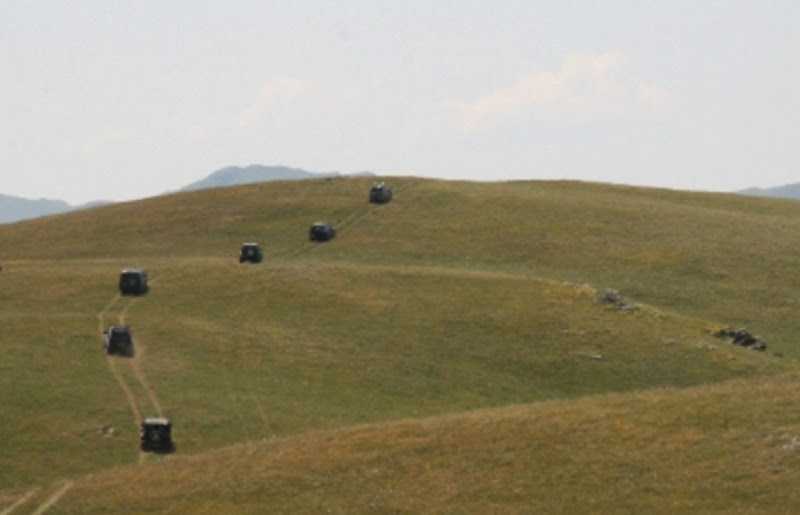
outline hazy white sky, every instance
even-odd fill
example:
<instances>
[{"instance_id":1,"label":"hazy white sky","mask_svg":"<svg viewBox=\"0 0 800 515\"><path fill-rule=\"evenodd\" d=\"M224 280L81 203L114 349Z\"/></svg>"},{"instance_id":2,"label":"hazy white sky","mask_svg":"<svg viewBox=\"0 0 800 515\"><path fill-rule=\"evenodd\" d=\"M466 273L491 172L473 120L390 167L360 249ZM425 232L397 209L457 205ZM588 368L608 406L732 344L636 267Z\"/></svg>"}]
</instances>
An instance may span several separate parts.
<instances>
[{"instance_id":1,"label":"hazy white sky","mask_svg":"<svg viewBox=\"0 0 800 515\"><path fill-rule=\"evenodd\" d=\"M314 171L358 172L478 180L562 178L700 190L727 191L800 182L800 29L800 1L724 0L352 0L348 1L298 0L3 0L0 4L0 155L1 193L32 198L60 198L74 204L96 199L126 200L159 194L188 184L228 165L286 165Z\"/></svg>"}]
</instances>

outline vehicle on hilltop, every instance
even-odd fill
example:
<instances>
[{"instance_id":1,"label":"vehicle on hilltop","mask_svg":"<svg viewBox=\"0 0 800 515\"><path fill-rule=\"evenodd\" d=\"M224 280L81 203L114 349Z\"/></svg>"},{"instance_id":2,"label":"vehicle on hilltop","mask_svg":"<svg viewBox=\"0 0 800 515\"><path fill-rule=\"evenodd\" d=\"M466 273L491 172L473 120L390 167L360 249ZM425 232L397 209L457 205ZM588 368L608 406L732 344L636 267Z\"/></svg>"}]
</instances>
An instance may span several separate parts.
<instances>
[{"instance_id":1,"label":"vehicle on hilltop","mask_svg":"<svg viewBox=\"0 0 800 515\"><path fill-rule=\"evenodd\" d=\"M387 203L392 200L392 189L387 185L383 182L378 182L380 183L375 183L371 186L369 194L369 203L376 203L380 204Z\"/></svg>"}]
</instances>

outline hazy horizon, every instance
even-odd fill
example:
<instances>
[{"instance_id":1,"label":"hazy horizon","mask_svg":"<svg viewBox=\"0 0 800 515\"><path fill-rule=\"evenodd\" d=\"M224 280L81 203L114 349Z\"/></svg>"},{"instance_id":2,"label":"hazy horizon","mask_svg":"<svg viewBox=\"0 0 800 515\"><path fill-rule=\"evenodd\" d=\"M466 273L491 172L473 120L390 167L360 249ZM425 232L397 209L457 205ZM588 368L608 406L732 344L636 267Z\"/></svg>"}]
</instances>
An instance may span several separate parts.
<instances>
[{"instance_id":1,"label":"hazy horizon","mask_svg":"<svg viewBox=\"0 0 800 515\"><path fill-rule=\"evenodd\" d=\"M0 193L21 197L61 199L75 205L98 199L128 200L175 190L226 166L283 165L315 172L359 172L469 180L568 179L706 191L736 191L751 187L770 188L797 182L798 155L793 148L800 124L800 101L795 93L800 73L795 63L800 43L792 22L800 18L800 4L784 1L761 4L736 0L720 4L679 1L657 4L628 1L587 2L443 0L439 2L277 2L151 1L116 4L95 0L65 3L43 0L35 2L13 1L3 7L0 62L10 78L0 84L4 146L0 159L4 179Z\"/></svg>"}]
</instances>

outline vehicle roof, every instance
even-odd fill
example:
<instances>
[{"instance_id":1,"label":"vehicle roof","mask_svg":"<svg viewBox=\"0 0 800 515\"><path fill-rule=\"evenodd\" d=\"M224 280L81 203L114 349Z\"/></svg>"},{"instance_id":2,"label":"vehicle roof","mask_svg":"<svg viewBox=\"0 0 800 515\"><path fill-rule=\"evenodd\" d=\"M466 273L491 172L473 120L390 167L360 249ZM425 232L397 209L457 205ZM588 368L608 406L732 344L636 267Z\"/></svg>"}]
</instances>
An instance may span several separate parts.
<instances>
[{"instance_id":1,"label":"vehicle roof","mask_svg":"<svg viewBox=\"0 0 800 515\"><path fill-rule=\"evenodd\" d=\"M135 273L140 274L144 272L144 270L139 268L127 268L122 270L122 273Z\"/></svg>"},{"instance_id":2,"label":"vehicle roof","mask_svg":"<svg viewBox=\"0 0 800 515\"><path fill-rule=\"evenodd\" d=\"M170 425L170 423L168 419L163 417L149 417L144 420L143 424L150 425Z\"/></svg>"}]
</instances>

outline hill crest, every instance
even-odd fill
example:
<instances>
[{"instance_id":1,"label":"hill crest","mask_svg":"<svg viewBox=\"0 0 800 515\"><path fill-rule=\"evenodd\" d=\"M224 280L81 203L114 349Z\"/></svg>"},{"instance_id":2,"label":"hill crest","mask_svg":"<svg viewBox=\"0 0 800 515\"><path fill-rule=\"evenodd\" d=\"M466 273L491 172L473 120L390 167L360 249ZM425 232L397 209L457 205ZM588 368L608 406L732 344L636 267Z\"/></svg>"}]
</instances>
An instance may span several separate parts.
<instances>
[{"instance_id":1,"label":"hill crest","mask_svg":"<svg viewBox=\"0 0 800 515\"><path fill-rule=\"evenodd\" d=\"M297 180L351 176L374 176L372 172L364 171L345 175L338 172L312 172L298 168L283 166L269 166L254 164L245 167L232 166L216 170L204 178L182 187L177 191L187 191L271 181L288 180ZM56 214L111 203L110 201L99 200L76 206L70 204L65 201L56 199L32 199L0 194L0 224L7 223Z\"/></svg>"},{"instance_id":2,"label":"hill crest","mask_svg":"<svg viewBox=\"0 0 800 515\"><path fill-rule=\"evenodd\" d=\"M311 178L337 176L337 172L330 172L316 173L301 169L284 166L268 166L253 164L246 167L230 166L215 171L204 178L184 186L180 191L189 191L201 189L278 180L299 180Z\"/></svg>"}]
</instances>

